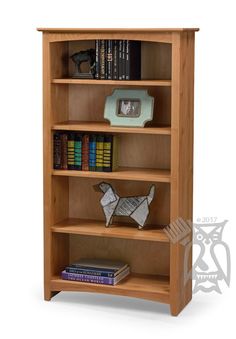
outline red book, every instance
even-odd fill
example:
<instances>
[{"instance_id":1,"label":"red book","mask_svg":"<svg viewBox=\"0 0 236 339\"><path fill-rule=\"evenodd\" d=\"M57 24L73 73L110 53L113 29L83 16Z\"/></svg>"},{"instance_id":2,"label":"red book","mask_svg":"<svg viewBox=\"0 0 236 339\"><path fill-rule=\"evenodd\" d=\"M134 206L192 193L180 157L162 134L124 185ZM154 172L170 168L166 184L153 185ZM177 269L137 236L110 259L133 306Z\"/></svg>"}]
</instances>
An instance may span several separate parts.
<instances>
[{"instance_id":1,"label":"red book","mask_svg":"<svg viewBox=\"0 0 236 339\"><path fill-rule=\"evenodd\" d=\"M85 171L89 171L89 135L83 135L82 142L82 170Z\"/></svg>"}]
</instances>

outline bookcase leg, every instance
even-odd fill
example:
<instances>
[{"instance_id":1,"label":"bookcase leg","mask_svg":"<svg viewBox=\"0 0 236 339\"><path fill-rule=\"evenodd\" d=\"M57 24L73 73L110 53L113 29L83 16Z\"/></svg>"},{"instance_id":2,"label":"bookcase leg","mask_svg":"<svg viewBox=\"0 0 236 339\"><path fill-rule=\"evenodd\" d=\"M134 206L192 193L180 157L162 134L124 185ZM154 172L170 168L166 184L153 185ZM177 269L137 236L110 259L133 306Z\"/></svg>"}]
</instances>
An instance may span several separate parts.
<instances>
[{"instance_id":1,"label":"bookcase leg","mask_svg":"<svg viewBox=\"0 0 236 339\"><path fill-rule=\"evenodd\" d=\"M45 289L44 298L46 301L50 301L51 299L52 298L61 291L52 291Z\"/></svg>"}]
</instances>

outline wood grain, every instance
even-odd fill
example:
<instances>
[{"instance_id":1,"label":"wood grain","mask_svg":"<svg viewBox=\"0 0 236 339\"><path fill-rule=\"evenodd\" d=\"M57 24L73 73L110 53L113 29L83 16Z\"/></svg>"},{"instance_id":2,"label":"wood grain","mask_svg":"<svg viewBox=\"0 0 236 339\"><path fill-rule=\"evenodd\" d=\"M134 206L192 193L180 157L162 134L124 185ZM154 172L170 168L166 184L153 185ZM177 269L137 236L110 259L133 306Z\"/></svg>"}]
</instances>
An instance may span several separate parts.
<instances>
[{"instance_id":1,"label":"wood grain","mask_svg":"<svg viewBox=\"0 0 236 339\"><path fill-rule=\"evenodd\" d=\"M171 135L171 127L164 126L162 127L149 127L151 126L145 127L121 127L111 126L110 123L101 121L77 121L79 120L74 121L70 120L71 121L64 121L59 123L53 124L52 129L54 130L77 131L97 132L112 133L119 133L138 134L142 134L165 135Z\"/></svg>"},{"instance_id":2,"label":"wood grain","mask_svg":"<svg viewBox=\"0 0 236 339\"><path fill-rule=\"evenodd\" d=\"M125 224L114 224L107 227L104 226L104 221L92 220L81 219L75 218L66 219L56 224L51 228L53 232L60 233L71 234L86 235L106 237L128 239L144 240L160 242L169 242L169 239L162 229L164 226L145 226L142 230L138 230L136 225L133 226Z\"/></svg>"},{"instance_id":3,"label":"wood grain","mask_svg":"<svg viewBox=\"0 0 236 339\"><path fill-rule=\"evenodd\" d=\"M151 169L141 168L132 168L120 167L117 171L111 172L100 172L86 171L64 170L51 170L52 175L57 176L67 176L89 178L109 179L126 180L140 181L153 182L163 182L170 183L170 171L168 170Z\"/></svg>"},{"instance_id":4,"label":"wood grain","mask_svg":"<svg viewBox=\"0 0 236 339\"><path fill-rule=\"evenodd\" d=\"M153 87L160 86L171 86L171 80L119 80L106 80L86 79L82 79L62 78L55 78L51 80L53 84L60 84L81 85L96 85L101 86L99 85L104 85L111 86L109 85L118 86L128 86L126 87L133 86L142 86L140 87L147 86L155 86Z\"/></svg>"},{"instance_id":5,"label":"wood grain","mask_svg":"<svg viewBox=\"0 0 236 339\"><path fill-rule=\"evenodd\" d=\"M53 290L70 291L93 292L127 296L141 298L149 300L153 300L158 301L164 303L169 303L169 282L168 278L159 276L154 276L131 274L127 278L123 280L115 286L104 285L84 283L79 282L62 280L59 276L54 276L51 281L51 289Z\"/></svg>"},{"instance_id":6,"label":"wood grain","mask_svg":"<svg viewBox=\"0 0 236 339\"><path fill-rule=\"evenodd\" d=\"M194 33L187 32L180 35L176 33L173 38L172 57L172 115L171 168L171 222L180 217L186 220L192 220L193 170L193 106L194 84ZM184 274L190 270L192 266L191 261L191 250L187 267L184 267L185 248L179 243L171 244L170 279L171 295L170 293L171 313L176 316L191 299L192 295L192 283L191 278L185 285L184 278Z\"/></svg>"},{"instance_id":7,"label":"wood grain","mask_svg":"<svg viewBox=\"0 0 236 339\"><path fill-rule=\"evenodd\" d=\"M169 276L170 268L169 262L170 258L170 248L169 243L165 242L143 241L132 239L113 238L93 236L70 234L69 264L79 260L81 258L94 258L103 259L120 260L129 264L132 273Z\"/></svg>"}]
</instances>

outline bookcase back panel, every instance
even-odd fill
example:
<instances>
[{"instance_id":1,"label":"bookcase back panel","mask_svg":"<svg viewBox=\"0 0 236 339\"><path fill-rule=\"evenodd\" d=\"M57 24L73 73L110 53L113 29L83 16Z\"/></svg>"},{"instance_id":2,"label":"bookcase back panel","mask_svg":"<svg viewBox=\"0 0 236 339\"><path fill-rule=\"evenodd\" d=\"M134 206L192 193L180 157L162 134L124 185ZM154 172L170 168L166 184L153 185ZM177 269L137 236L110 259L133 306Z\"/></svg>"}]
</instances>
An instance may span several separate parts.
<instances>
[{"instance_id":1,"label":"bookcase back panel","mask_svg":"<svg viewBox=\"0 0 236 339\"><path fill-rule=\"evenodd\" d=\"M52 214L51 219L52 217L52 224L54 224L63 220L64 219L68 218L69 212L69 178L67 177L59 177L53 176L52 179Z\"/></svg>"},{"instance_id":2,"label":"bookcase back panel","mask_svg":"<svg viewBox=\"0 0 236 339\"><path fill-rule=\"evenodd\" d=\"M118 145L119 162L118 160L119 166L130 167L151 168L166 169L170 169L170 136L151 135L123 134L119 136Z\"/></svg>"},{"instance_id":3,"label":"bookcase back panel","mask_svg":"<svg viewBox=\"0 0 236 339\"><path fill-rule=\"evenodd\" d=\"M106 121L104 118L104 112L105 102L106 96L111 95L114 89L119 88L125 88L127 89L131 87L125 86L118 86L102 85L98 86L94 85L69 85L69 120L90 121ZM154 105L153 120L147 124L151 126L166 125L171 125L171 106L170 108L171 99L170 101L171 91L169 87L155 87L142 87L142 89L148 90L149 95L154 97ZM132 86L132 89L136 88L140 90L140 86Z\"/></svg>"},{"instance_id":4,"label":"bookcase back panel","mask_svg":"<svg viewBox=\"0 0 236 339\"><path fill-rule=\"evenodd\" d=\"M143 42L142 41L141 58L141 77L144 81L144 79L160 79L167 80L171 79L171 44L165 43Z\"/></svg>"},{"instance_id":5,"label":"bookcase back panel","mask_svg":"<svg viewBox=\"0 0 236 339\"><path fill-rule=\"evenodd\" d=\"M153 42L141 41L141 80L150 79L167 79L165 80L171 79L171 44L167 43ZM75 66L70 57L72 55L77 52L91 48L95 48L95 40L79 40L81 41L59 42L54 42L50 44L51 58L51 73L53 78L61 78L65 77L72 76L75 71ZM89 67L88 63L81 63L81 69L84 73L89 71Z\"/></svg>"},{"instance_id":6,"label":"bookcase back panel","mask_svg":"<svg viewBox=\"0 0 236 339\"><path fill-rule=\"evenodd\" d=\"M87 178L75 178L71 177L69 180L69 216L73 218L80 218L98 220L104 221L104 228L105 226L105 218L100 202L103 193L94 191L94 186L101 182L102 180ZM150 206L150 213L146 224L153 225L162 225L170 223L170 184L160 183L155 184L156 188L154 199ZM119 196L123 197L130 196L134 196L147 195L149 191L151 184L146 182L125 181L111 180L104 180L111 184ZM128 223L134 223L130 217L115 217L113 221L115 222Z\"/></svg>"},{"instance_id":7,"label":"bookcase back panel","mask_svg":"<svg viewBox=\"0 0 236 339\"><path fill-rule=\"evenodd\" d=\"M105 258L115 260L121 260L129 264L131 268L131 272L136 273L158 275L156 274L169 276L169 254L170 252L168 243L160 243L144 241L124 239L111 238L75 235L70 235L70 253L69 257L70 263L74 262L81 258L97 258L101 259Z\"/></svg>"}]
</instances>

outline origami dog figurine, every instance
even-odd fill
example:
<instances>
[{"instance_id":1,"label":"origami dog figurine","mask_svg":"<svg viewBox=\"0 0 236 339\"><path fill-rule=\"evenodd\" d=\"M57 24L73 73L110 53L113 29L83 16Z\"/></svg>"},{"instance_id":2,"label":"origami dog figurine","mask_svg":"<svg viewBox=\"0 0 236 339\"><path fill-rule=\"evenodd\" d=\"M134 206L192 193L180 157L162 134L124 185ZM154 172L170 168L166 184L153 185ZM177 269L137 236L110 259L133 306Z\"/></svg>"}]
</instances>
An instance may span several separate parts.
<instances>
[{"instance_id":1,"label":"origami dog figurine","mask_svg":"<svg viewBox=\"0 0 236 339\"><path fill-rule=\"evenodd\" d=\"M155 189L154 185L151 186L148 196L124 197L122 198L118 196L111 185L105 182L101 182L100 184L94 186L95 189L99 188L104 194L100 201L106 218L106 228L111 224L113 216L129 216L139 224L138 228L142 229L145 224L147 218L149 214L149 206L152 201L154 197Z\"/></svg>"}]
</instances>

